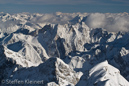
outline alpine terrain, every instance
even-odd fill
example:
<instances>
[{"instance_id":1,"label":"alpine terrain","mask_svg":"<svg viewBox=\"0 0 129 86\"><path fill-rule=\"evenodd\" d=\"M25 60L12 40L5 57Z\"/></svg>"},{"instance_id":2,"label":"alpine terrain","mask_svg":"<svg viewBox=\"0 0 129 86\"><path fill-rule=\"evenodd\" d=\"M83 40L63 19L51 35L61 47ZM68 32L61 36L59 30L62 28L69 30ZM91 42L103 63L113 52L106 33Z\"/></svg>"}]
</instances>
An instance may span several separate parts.
<instances>
[{"instance_id":1,"label":"alpine terrain","mask_svg":"<svg viewBox=\"0 0 129 86\"><path fill-rule=\"evenodd\" d=\"M63 13L59 12L51 14L42 14L36 13L32 14L28 13L24 13L10 14L1 12L0 15L0 86L129 86L129 31L128 33L129 25L129 17L128 13L116 13L118 14L108 13L103 14L99 13Z\"/></svg>"}]
</instances>

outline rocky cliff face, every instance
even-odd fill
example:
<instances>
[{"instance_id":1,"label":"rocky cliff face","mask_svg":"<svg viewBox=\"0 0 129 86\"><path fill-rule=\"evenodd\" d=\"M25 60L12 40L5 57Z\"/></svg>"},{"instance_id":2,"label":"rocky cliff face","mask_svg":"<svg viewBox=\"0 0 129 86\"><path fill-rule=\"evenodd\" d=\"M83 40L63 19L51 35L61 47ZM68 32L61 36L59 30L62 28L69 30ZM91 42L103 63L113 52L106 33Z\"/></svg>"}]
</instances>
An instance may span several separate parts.
<instances>
[{"instance_id":1,"label":"rocky cliff face","mask_svg":"<svg viewBox=\"0 0 129 86\"><path fill-rule=\"evenodd\" d=\"M0 66L0 74L1 86L13 86L13 84L19 85L16 81L20 81L19 83L23 86L35 86L36 84L40 86L110 86L108 85L115 86L129 86L129 59L128 60L129 48L128 44L129 42L129 36L128 32L122 33L124 32L109 32L104 29L100 28L89 28L84 21L85 17L80 17L78 16L71 20L72 23L64 24L65 25L57 24L44 24L42 29L40 25L35 25L34 23L30 22L29 15L25 16L24 16L23 20L19 20L19 24L20 23L25 21L28 28L18 28L20 29L15 28L15 31L10 32L6 31L1 32L0 37L0 57L1 61ZM8 15L8 18L12 18L15 16ZM16 82L9 83L8 79ZM7 23L8 19L3 18L4 19ZM2 80L5 80L5 83L2 83ZM32 81L31 84L28 80ZM40 82L36 82L36 80L39 81ZM37 26L37 29L34 28ZM30 23L26 23L29 21ZM21 27L20 25L15 23Z\"/></svg>"}]
</instances>

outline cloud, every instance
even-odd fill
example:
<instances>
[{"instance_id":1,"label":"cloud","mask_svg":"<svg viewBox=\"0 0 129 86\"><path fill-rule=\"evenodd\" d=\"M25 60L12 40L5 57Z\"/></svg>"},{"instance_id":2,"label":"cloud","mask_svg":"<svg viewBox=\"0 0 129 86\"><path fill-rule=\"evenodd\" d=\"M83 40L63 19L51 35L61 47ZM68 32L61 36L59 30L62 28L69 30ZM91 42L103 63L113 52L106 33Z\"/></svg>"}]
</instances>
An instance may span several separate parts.
<instances>
[{"instance_id":1,"label":"cloud","mask_svg":"<svg viewBox=\"0 0 129 86\"><path fill-rule=\"evenodd\" d=\"M95 14L91 14L87 16L86 24L90 27L93 28L101 28L99 27L103 28L104 28L104 27L106 23L106 18L104 14L98 13L93 13Z\"/></svg>"},{"instance_id":2,"label":"cloud","mask_svg":"<svg viewBox=\"0 0 129 86\"><path fill-rule=\"evenodd\" d=\"M129 31L129 17L126 13L116 14L110 14L112 13L108 14L94 13L89 15L88 14L86 21L85 21L87 25L91 28L103 28L109 31L113 32L124 31L122 32Z\"/></svg>"},{"instance_id":3,"label":"cloud","mask_svg":"<svg viewBox=\"0 0 129 86\"><path fill-rule=\"evenodd\" d=\"M68 14L66 15L62 15L62 13L59 14L58 12L55 14L43 14L43 15L32 18L31 21L33 23L46 23L59 24L67 24L69 20L70 21L72 19L74 19L72 18L76 16Z\"/></svg>"},{"instance_id":4,"label":"cloud","mask_svg":"<svg viewBox=\"0 0 129 86\"><path fill-rule=\"evenodd\" d=\"M91 28L103 28L107 30L107 31L114 32L122 31L124 32L129 31L129 17L128 13L104 13L106 14L102 13L97 13L83 14L79 13L79 15L83 15L81 16L86 17L85 23ZM64 13L58 13L56 14L44 14L41 16L34 17L31 21L33 23L45 23L60 24L67 24L69 22L74 23L75 21L70 21L72 20L78 16L78 15L76 12L75 14L73 13L69 14L71 13L66 14Z\"/></svg>"},{"instance_id":5,"label":"cloud","mask_svg":"<svg viewBox=\"0 0 129 86\"><path fill-rule=\"evenodd\" d=\"M32 24L32 28L34 28L33 25L44 24L48 23L55 24L62 24L60 25L69 24L73 24L80 23L82 21L86 23L86 25L87 25L91 28L103 28L107 30L107 31L114 32L122 31L124 32L129 31L129 14L127 13L104 13L106 14L102 13L82 13L84 14L80 13L66 13L56 12L58 13L48 14L37 14L39 13L32 14L28 14L24 13L20 14L16 14L18 15L18 18L15 19L16 15L13 15L14 19L15 20L9 19L8 21L8 17L6 22L2 22L3 19L6 20L6 17L10 16L10 19L12 15L6 14L8 16L3 16L0 22L0 28L6 28L10 27L9 28L18 24L23 23L20 21L23 21L28 22L27 26L28 25L29 26L28 24ZM28 20L26 21L26 19L30 19ZM24 14L25 16L25 17L23 16ZM2 13L1 15L3 15ZM31 19L30 17L31 15Z\"/></svg>"}]
</instances>

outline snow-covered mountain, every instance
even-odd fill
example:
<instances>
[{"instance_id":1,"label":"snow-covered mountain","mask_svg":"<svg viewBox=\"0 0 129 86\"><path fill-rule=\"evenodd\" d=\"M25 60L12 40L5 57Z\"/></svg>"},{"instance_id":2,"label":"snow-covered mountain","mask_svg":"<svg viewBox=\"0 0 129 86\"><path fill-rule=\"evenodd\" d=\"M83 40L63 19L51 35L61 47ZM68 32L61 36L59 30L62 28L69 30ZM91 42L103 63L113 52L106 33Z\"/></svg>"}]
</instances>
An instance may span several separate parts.
<instances>
[{"instance_id":1,"label":"snow-covered mountain","mask_svg":"<svg viewBox=\"0 0 129 86\"><path fill-rule=\"evenodd\" d=\"M83 13L84 14L78 13L62 13L58 12L54 14L40 14L36 13L34 14L26 13L12 14L4 13L0 13L0 73L0 86L31 86L129 86L129 43L129 37L127 21L129 21L129 16L127 13L111 14L112 13L103 14L95 13L97 14ZM121 29L117 29L119 22L121 25L119 18L123 19L127 22L122 23ZM100 16L100 20L96 17ZM119 32L122 28L124 29ZM96 22L98 19L98 23Z\"/></svg>"}]
</instances>

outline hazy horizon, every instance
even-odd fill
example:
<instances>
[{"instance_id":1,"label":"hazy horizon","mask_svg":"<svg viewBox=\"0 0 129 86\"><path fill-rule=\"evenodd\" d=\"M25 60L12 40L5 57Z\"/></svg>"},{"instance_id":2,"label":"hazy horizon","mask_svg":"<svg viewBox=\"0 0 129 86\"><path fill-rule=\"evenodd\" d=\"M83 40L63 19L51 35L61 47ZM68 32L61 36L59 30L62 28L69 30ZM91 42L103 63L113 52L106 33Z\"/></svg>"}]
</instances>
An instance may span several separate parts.
<instances>
[{"instance_id":1,"label":"hazy horizon","mask_svg":"<svg viewBox=\"0 0 129 86\"><path fill-rule=\"evenodd\" d=\"M0 10L1 8L0 12L11 13L19 13L23 12L36 13L53 13L57 12L70 13L75 13L79 12L83 13L87 12L88 13L93 13L97 12L102 13L118 13L129 12L129 1L125 0L97 0L99 1L91 0L74 0L76 1L70 0L63 1L55 0L30 0L32 1L28 0L24 0L20 1L14 0L6 1L8 0L1 0L0 3Z\"/></svg>"}]
</instances>

